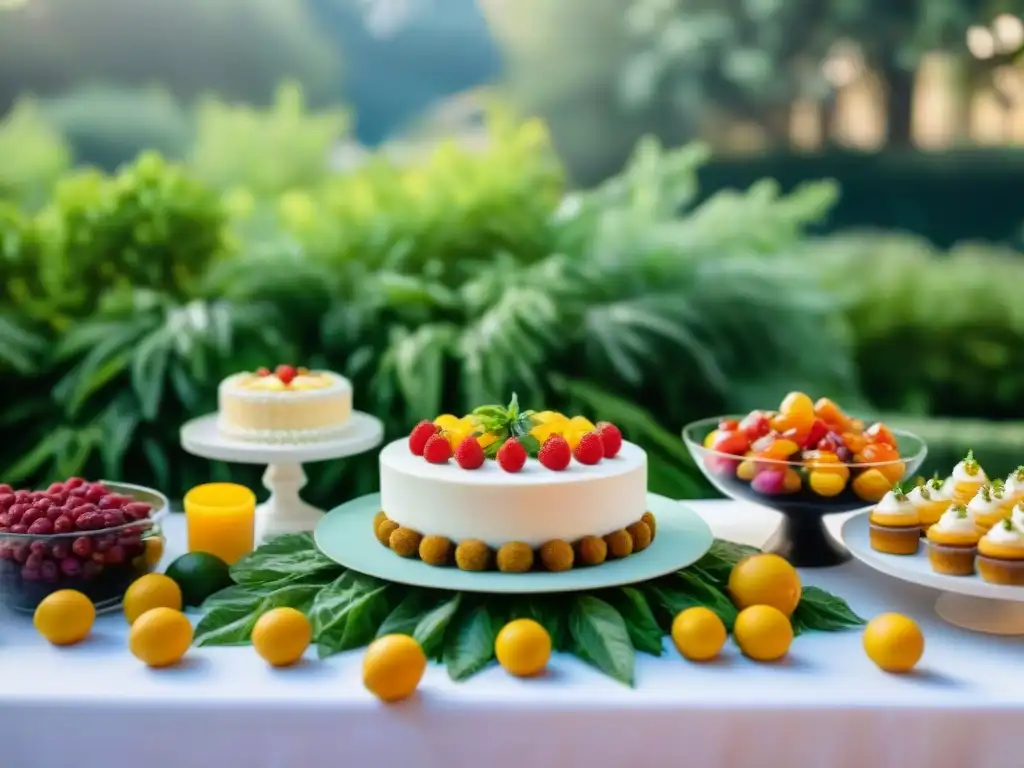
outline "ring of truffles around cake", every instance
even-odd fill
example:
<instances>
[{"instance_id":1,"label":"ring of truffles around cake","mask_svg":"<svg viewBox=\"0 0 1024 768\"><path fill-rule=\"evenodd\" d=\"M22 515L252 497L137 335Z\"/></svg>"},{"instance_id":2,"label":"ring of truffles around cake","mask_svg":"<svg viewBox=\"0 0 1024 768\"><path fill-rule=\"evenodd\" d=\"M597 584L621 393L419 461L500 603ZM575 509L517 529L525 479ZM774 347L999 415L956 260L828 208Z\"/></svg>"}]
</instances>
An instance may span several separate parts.
<instances>
[{"instance_id":1,"label":"ring of truffles around cake","mask_svg":"<svg viewBox=\"0 0 1024 768\"><path fill-rule=\"evenodd\" d=\"M657 534L655 517L646 509L647 464L645 451L623 439L615 425L544 411L521 410L515 395L507 406L484 406L463 417L445 415L417 424L407 439L391 442L380 453L381 509L372 522L375 538L401 557L418 558L431 566L454 566L467 571L525 572L538 569L557 572L623 558L646 549Z\"/></svg>"}]
</instances>

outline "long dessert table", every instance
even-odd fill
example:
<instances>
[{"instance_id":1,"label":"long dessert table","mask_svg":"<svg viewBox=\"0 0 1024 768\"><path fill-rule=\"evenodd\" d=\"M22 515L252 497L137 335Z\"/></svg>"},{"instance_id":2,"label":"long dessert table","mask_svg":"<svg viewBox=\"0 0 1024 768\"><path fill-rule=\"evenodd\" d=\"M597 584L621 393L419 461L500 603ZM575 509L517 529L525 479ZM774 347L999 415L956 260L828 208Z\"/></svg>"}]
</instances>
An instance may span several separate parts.
<instances>
[{"instance_id":1,"label":"long dessert table","mask_svg":"<svg viewBox=\"0 0 1024 768\"><path fill-rule=\"evenodd\" d=\"M251 768L368 768L408 765L419 768L557 766L757 766L761 768L944 767L1003 768L1024 765L1020 724L1024 709L1024 639L975 635L945 624L933 613L934 592L895 581L854 562L833 569L802 572L803 581L837 592L863 617L894 610L916 617L926 634L926 650L918 673L893 677L876 669L863 653L859 631L798 636L785 663L764 666L744 659L730 643L722 660L705 666L684 662L668 642L663 657L638 656L637 686L630 690L572 658L556 654L545 677L524 682L494 667L464 683L453 683L439 665L429 668L417 696L401 705L380 705L360 685L361 650L319 661L311 649L308 661L292 669L271 670L248 648L193 648L179 668L148 670L127 652L127 626L120 614L100 616L90 639L75 648L53 649L34 633L29 617L7 614L0 617L0 766L7 768L164 768L228 766ZM731 501L692 502L719 537L752 544L762 544L776 523L773 514ZM184 551L184 520L177 514L168 522L168 559Z\"/></svg>"}]
</instances>

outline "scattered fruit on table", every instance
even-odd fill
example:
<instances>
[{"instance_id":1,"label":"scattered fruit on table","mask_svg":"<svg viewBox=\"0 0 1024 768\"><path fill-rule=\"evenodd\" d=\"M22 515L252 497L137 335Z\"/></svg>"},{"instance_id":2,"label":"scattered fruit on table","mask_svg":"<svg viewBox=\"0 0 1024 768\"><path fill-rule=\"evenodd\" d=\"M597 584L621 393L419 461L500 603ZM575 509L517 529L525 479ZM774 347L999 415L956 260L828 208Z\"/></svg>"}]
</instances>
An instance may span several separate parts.
<instances>
[{"instance_id":1,"label":"scattered fruit on table","mask_svg":"<svg viewBox=\"0 0 1024 768\"><path fill-rule=\"evenodd\" d=\"M671 628L671 635L674 645L683 657L692 661L709 661L718 656L727 639L726 627L718 615L706 607L693 607L682 611L674 618Z\"/></svg>"},{"instance_id":2,"label":"scattered fruit on table","mask_svg":"<svg viewBox=\"0 0 1024 768\"><path fill-rule=\"evenodd\" d=\"M530 619L516 619L506 624L499 632L495 641L495 655L500 665L509 673L518 677L528 677L537 675L545 669L550 658L552 647L550 635L538 622Z\"/></svg>"},{"instance_id":3,"label":"scattered fruit on table","mask_svg":"<svg viewBox=\"0 0 1024 768\"><path fill-rule=\"evenodd\" d=\"M460 468L471 471L482 467L490 458L504 471L515 473L522 470L528 458L536 458L542 467L555 471L565 471L574 459L581 465L594 465L606 460L614 460L622 450L623 436L618 426L606 421L593 422L581 415L569 416L550 410L536 412L521 409L514 394L509 405L483 405L466 416L443 414L431 420L420 421L409 434L408 443L410 452L433 464L447 464L452 457Z\"/></svg>"},{"instance_id":4,"label":"scattered fruit on table","mask_svg":"<svg viewBox=\"0 0 1024 768\"><path fill-rule=\"evenodd\" d=\"M130 625L143 614L154 608L163 607L178 611L182 610L183 604L182 590L174 580L163 574L148 574L141 577L131 584L124 595L123 608L127 620Z\"/></svg>"},{"instance_id":5,"label":"scattered fruit on table","mask_svg":"<svg viewBox=\"0 0 1024 768\"><path fill-rule=\"evenodd\" d=\"M882 422L868 425L850 417L833 401L823 398L815 402L805 393L793 392L784 398L777 411L753 411L741 419L725 418L703 439L703 446L711 452L704 459L706 468L717 476L735 479L749 486L757 494L765 496L800 496L818 499L831 499L845 495L868 503L878 501L906 472L897 441L890 429Z\"/></svg>"},{"instance_id":6,"label":"scattered fruit on table","mask_svg":"<svg viewBox=\"0 0 1024 768\"><path fill-rule=\"evenodd\" d=\"M178 557L167 568L164 574L177 584L181 591L184 607L198 607L211 595L232 585L229 566L221 559L213 554L202 552L191 552Z\"/></svg>"},{"instance_id":7,"label":"scattered fruit on table","mask_svg":"<svg viewBox=\"0 0 1024 768\"><path fill-rule=\"evenodd\" d=\"M159 530L151 518L152 508L149 504L114 490L98 482L88 482L80 477L50 484L45 490L17 490L0 483L0 592L4 601L18 608L32 610L49 594L61 589L76 589L100 605L118 600L133 579L152 569L147 542L159 539Z\"/></svg>"},{"instance_id":8,"label":"scattered fruit on table","mask_svg":"<svg viewBox=\"0 0 1024 768\"><path fill-rule=\"evenodd\" d=\"M869 621L863 633L863 646L868 657L882 670L892 673L906 673L912 670L924 653L924 637L918 625L913 619L897 613L887 613L877 616Z\"/></svg>"},{"instance_id":9,"label":"scattered fruit on table","mask_svg":"<svg viewBox=\"0 0 1024 768\"><path fill-rule=\"evenodd\" d=\"M253 628L251 640L257 654L272 666L279 667L290 666L300 660L311 641L312 631L310 622L302 612L290 607L278 607L268 611L259 618Z\"/></svg>"},{"instance_id":10,"label":"scattered fruit on table","mask_svg":"<svg viewBox=\"0 0 1024 768\"><path fill-rule=\"evenodd\" d=\"M425 672L427 659L419 643L411 637L401 634L391 634L376 639L367 648L364 655L362 672L364 687L384 702L393 703L407 698L416 690Z\"/></svg>"},{"instance_id":11,"label":"scattered fruit on table","mask_svg":"<svg viewBox=\"0 0 1024 768\"><path fill-rule=\"evenodd\" d=\"M801 581L794 567L786 560L775 554L766 553L752 555L741 559L733 568L728 579L728 590L733 601L740 610L761 604L771 606L788 617L792 615L800 601L802 593Z\"/></svg>"},{"instance_id":12,"label":"scattered fruit on table","mask_svg":"<svg viewBox=\"0 0 1024 768\"><path fill-rule=\"evenodd\" d=\"M129 633L129 649L133 655L148 666L158 668L174 665L180 661L191 646L193 638L193 628L187 616L181 612L165 607L158 607L145 612L132 623Z\"/></svg>"},{"instance_id":13,"label":"scattered fruit on table","mask_svg":"<svg viewBox=\"0 0 1024 768\"><path fill-rule=\"evenodd\" d=\"M776 608L768 605L754 605L740 611L736 618L733 631L735 642L743 654L754 660L767 662L779 660L787 653L794 637L792 626L788 617Z\"/></svg>"},{"instance_id":14,"label":"scattered fruit on table","mask_svg":"<svg viewBox=\"0 0 1024 768\"><path fill-rule=\"evenodd\" d=\"M80 642L89 634L95 620L96 612L92 601L84 594L74 590L66 589L53 592L41 601L35 611L33 622L35 629L50 643L60 646L70 645Z\"/></svg>"}]
</instances>

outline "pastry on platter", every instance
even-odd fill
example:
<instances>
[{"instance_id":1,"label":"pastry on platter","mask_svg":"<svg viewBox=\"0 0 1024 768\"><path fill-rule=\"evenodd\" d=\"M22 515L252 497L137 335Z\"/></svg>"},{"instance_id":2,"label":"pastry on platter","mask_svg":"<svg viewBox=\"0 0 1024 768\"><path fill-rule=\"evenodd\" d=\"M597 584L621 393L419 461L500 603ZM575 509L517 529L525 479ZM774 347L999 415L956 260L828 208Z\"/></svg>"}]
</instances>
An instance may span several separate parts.
<instances>
[{"instance_id":1,"label":"pastry on platter","mask_svg":"<svg viewBox=\"0 0 1024 768\"><path fill-rule=\"evenodd\" d=\"M1024 499L1024 465L1019 466L1006 477L1004 489L1004 503L1007 509L1012 509L1016 504Z\"/></svg>"},{"instance_id":2,"label":"pastry on platter","mask_svg":"<svg viewBox=\"0 0 1024 768\"><path fill-rule=\"evenodd\" d=\"M994 584L1020 586L1024 586L1024 531L1010 519L1005 519L992 527L980 540L978 546L977 569L983 580Z\"/></svg>"},{"instance_id":3,"label":"pastry on platter","mask_svg":"<svg viewBox=\"0 0 1024 768\"><path fill-rule=\"evenodd\" d=\"M962 505L954 505L947 510L934 525L930 526L927 535L929 560L933 569L938 573L950 575L970 575L974 573L977 547L981 534L972 513Z\"/></svg>"},{"instance_id":4,"label":"pastry on platter","mask_svg":"<svg viewBox=\"0 0 1024 768\"><path fill-rule=\"evenodd\" d=\"M967 509L972 513L982 534L1000 521L1008 516L1009 512L1005 507L1004 500L1004 488L1001 480L996 480L989 484L982 485L967 505Z\"/></svg>"},{"instance_id":5,"label":"pastry on platter","mask_svg":"<svg viewBox=\"0 0 1024 768\"><path fill-rule=\"evenodd\" d=\"M272 371L266 368L235 374L222 381L218 389L218 429L225 437L244 441L277 444L318 442L336 438L346 430L352 411L352 386L346 378L330 371L314 371L280 364Z\"/></svg>"},{"instance_id":6,"label":"pastry on platter","mask_svg":"<svg viewBox=\"0 0 1024 768\"><path fill-rule=\"evenodd\" d=\"M974 457L973 451L968 451L964 459L955 465L947 482L949 482L954 500L958 503L966 505L977 493L981 486L989 482L986 473Z\"/></svg>"},{"instance_id":7,"label":"pastry on platter","mask_svg":"<svg viewBox=\"0 0 1024 768\"><path fill-rule=\"evenodd\" d=\"M872 548L883 553L897 555L913 555L918 551L920 543L920 518L917 510L898 486L887 492L869 514L869 537Z\"/></svg>"},{"instance_id":8,"label":"pastry on platter","mask_svg":"<svg viewBox=\"0 0 1024 768\"><path fill-rule=\"evenodd\" d=\"M920 485L916 486L907 493L907 497L919 514L922 535L926 534L929 527L938 521L942 515L953 503L950 484L942 478L935 477Z\"/></svg>"},{"instance_id":9,"label":"pastry on platter","mask_svg":"<svg viewBox=\"0 0 1024 768\"><path fill-rule=\"evenodd\" d=\"M520 572L536 569L558 572L632 555L650 546L656 532L655 518L647 509L647 454L638 446L624 440L615 425L546 411L521 411L515 397L508 406L484 406L461 418L448 414L416 424L408 438L397 440L384 447L379 456L381 511L373 523L377 539L401 557L415 557L435 566L453 566L469 571L492 570Z\"/></svg>"}]
</instances>

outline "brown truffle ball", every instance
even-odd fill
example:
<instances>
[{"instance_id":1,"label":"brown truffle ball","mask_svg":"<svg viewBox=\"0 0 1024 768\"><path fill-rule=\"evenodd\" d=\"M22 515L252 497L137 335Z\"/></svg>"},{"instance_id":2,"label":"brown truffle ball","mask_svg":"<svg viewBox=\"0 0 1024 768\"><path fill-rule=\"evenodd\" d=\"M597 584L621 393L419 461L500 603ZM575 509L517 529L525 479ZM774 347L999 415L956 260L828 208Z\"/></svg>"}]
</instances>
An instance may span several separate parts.
<instances>
[{"instance_id":1,"label":"brown truffle ball","mask_svg":"<svg viewBox=\"0 0 1024 768\"><path fill-rule=\"evenodd\" d=\"M653 541L656 535L656 521L654 516L649 510L642 515L641 520L643 522L647 525L650 531L651 539Z\"/></svg>"},{"instance_id":2,"label":"brown truffle ball","mask_svg":"<svg viewBox=\"0 0 1024 768\"><path fill-rule=\"evenodd\" d=\"M650 529L645 522L639 521L627 527L627 532L631 535L633 542L633 552L639 552L645 549L650 545L652 538Z\"/></svg>"},{"instance_id":3,"label":"brown truffle ball","mask_svg":"<svg viewBox=\"0 0 1024 768\"><path fill-rule=\"evenodd\" d=\"M616 558L621 558L629 556L633 551L633 541L631 536L627 530L619 530L605 536L604 539L608 549L608 554Z\"/></svg>"},{"instance_id":4,"label":"brown truffle ball","mask_svg":"<svg viewBox=\"0 0 1024 768\"><path fill-rule=\"evenodd\" d=\"M459 569L467 571L485 571L491 569L492 557L492 552L485 542L477 540L466 540L458 544L455 551L456 564Z\"/></svg>"},{"instance_id":5,"label":"brown truffle ball","mask_svg":"<svg viewBox=\"0 0 1024 768\"><path fill-rule=\"evenodd\" d=\"M395 553L403 557L413 557L417 555L419 546L422 539L422 535L411 528L399 527L392 532L389 538L389 546Z\"/></svg>"},{"instance_id":6,"label":"brown truffle ball","mask_svg":"<svg viewBox=\"0 0 1024 768\"><path fill-rule=\"evenodd\" d=\"M576 551L577 558L581 564L589 566L594 566L602 564L607 557L608 547L606 543L602 538L594 536L587 536L577 542Z\"/></svg>"},{"instance_id":7,"label":"brown truffle ball","mask_svg":"<svg viewBox=\"0 0 1024 768\"><path fill-rule=\"evenodd\" d=\"M430 535L423 537L418 549L420 559L427 564L434 566L445 566L449 564L451 559L453 549L453 545L451 541L445 537L439 536Z\"/></svg>"},{"instance_id":8,"label":"brown truffle ball","mask_svg":"<svg viewBox=\"0 0 1024 768\"><path fill-rule=\"evenodd\" d=\"M521 542L513 542L502 545L499 549L496 557L498 570L507 573L520 573L528 571L532 568L534 560L533 550L526 544Z\"/></svg>"},{"instance_id":9,"label":"brown truffle ball","mask_svg":"<svg viewBox=\"0 0 1024 768\"><path fill-rule=\"evenodd\" d=\"M546 569L552 572L560 572L570 570L574 563L575 556L572 546L567 542L560 540L553 540L541 545L539 552L540 560Z\"/></svg>"},{"instance_id":10,"label":"brown truffle ball","mask_svg":"<svg viewBox=\"0 0 1024 768\"><path fill-rule=\"evenodd\" d=\"M378 524L375 528L375 535L379 542L386 547L390 547L390 538L392 533L399 529L399 524L389 519L385 519Z\"/></svg>"}]
</instances>

